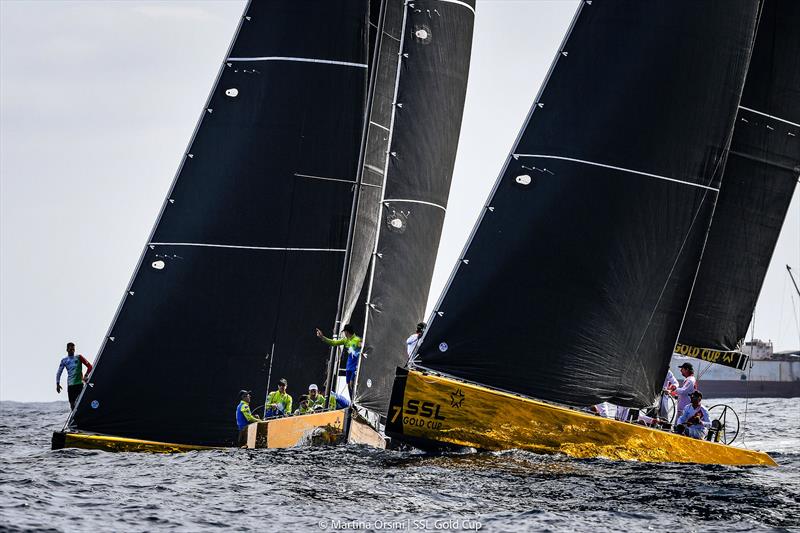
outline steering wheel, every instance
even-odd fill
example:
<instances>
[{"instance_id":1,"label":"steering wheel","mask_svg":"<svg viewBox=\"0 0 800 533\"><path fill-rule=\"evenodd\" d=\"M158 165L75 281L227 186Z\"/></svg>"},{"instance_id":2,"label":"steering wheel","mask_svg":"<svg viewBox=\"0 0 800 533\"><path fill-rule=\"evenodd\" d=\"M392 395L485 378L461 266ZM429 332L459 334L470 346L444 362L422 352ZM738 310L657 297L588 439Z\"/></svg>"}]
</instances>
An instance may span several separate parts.
<instances>
[{"instance_id":1,"label":"steering wheel","mask_svg":"<svg viewBox=\"0 0 800 533\"><path fill-rule=\"evenodd\" d=\"M717 404L708 409L710 419L712 420L712 431L718 426L716 429L719 435L718 441L728 445L732 444L737 437L740 429L740 423L739 418L733 408L725 404Z\"/></svg>"}]
</instances>

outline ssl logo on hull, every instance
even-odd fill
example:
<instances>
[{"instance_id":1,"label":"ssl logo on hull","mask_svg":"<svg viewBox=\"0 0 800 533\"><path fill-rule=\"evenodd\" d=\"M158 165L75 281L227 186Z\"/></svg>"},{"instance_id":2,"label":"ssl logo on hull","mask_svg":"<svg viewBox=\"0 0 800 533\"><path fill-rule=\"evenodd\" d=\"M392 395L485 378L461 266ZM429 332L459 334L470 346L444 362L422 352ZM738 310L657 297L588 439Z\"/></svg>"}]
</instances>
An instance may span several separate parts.
<instances>
[{"instance_id":1,"label":"ssl logo on hull","mask_svg":"<svg viewBox=\"0 0 800 533\"><path fill-rule=\"evenodd\" d=\"M405 409L398 406L392 406L394 412L391 420L392 424L396 422L401 413L403 413L402 424L419 427L424 427L430 429L442 429L441 419L445 421L446 417L440 415L440 411L441 405L432 402L413 399L409 399L406 403Z\"/></svg>"}]
</instances>

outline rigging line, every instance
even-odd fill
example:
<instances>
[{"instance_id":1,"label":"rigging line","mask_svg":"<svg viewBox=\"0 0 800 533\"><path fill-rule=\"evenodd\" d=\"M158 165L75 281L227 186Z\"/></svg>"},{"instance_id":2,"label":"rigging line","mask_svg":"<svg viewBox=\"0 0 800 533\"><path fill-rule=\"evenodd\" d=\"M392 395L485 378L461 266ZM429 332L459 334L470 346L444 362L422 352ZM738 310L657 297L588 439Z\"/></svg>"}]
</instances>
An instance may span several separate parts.
<instances>
[{"instance_id":1,"label":"rigging line","mask_svg":"<svg viewBox=\"0 0 800 533\"><path fill-rule=\"evenodd\" d=\"M198 243L179 243L157 242L150 242L149 246L179 246L202 247L206 247L232 249L263 250L264 251L299 251L322 252L344 252L344 249L320 248L285 247L270 247L248 246L216 244Z\"/></svg>"},{"instance_id":2,"label":"rigging line","mask_svg":"<svg viewBox=\"0 0 800 533\"><path fill-rule=\"evenodd\" d=\"M419 200L405 199L385 199L381 202L387 204L391 202L397 202L416 203L436 207L446 212L446 208L438 204L431 202Z\"/></svg>"},{"instance_id":3,"label":"rigging line","mask_svg":"<svg viewBox=\"0 0 800 533\"><path fill-rule=\"evenodd\" d=\"M374 99L378 76L378 68L383 48L383 39L375 36L375 45L371 58L369 52L370 41L369 32L364 32L364 59L369 61L371 67L367 72L365 81L366 97L364 101L361 135L359 143L356 182L353 192L347 233L346 248L343 259L342 274L340 279L334 323L334 334L339 332L346 303L349 277L353 256L353 244L355 240L356 225L361 201L361 189L359 185L363 182L369 137L369 123L374 105ZM335 387L334 379L338 379L339 352L335 347L330 347L326 380L329 387L328 396L324 401L329 402ZM381 29L381 35L386 23L387 0L381 0L379 7L378 25ZM367 8L367 21L371 19L370 6L368 3ZM353 385L352 397L355 396L357 380ZM331 373L332 369L337 373L334 377ZM350 400L355 405L355 397Z\"/></svg>"},{"instance_id":4,"label":"rigging line","mask_svg":"<svg viewBox=\"0 0 800 533\"><path fill-rule=\"evenodd\" d=\"M800 124L792 122L788 120L772 115L750 108L740 105L739 108L757 114L794 126L800 128Z\"/></svg>"},{"instance_id":5,"label":"rigging line","mask_svg":"<svg viewBox=\"0 0 800 533\"><path fill-rule=\"evenodd\" d=\"M698 217L706 200L707 192L705 192L696 210L672 265L667 275L658 297L654 305L647 323L644 328L641 336L637 344L635 352L637 353L646 334L661 301L675 269L690 235L692 234L693 228ZM688 309L688 302L683 314L685 320L686 309ZM699 269L699 264L695 272L695 277ZM678 334L681 332L679 328Z\"/></svg>"},{"instance_id":6,"label":"rigging line","mask_svg":"<svg viewBox=\"0 0 800 533\"><path fill-rule=\"evenodd\" d=\"M386 127L373 121L370 121L370 124L382 129L388 132L390 131L389 128Z\"/></svg>"},{"instance_id":7,"label":"rigging line","mask_svg":"<svg viewBox=\"0 0 800 533\"><path fill-rule=\"evenodd\" d=\"M514 158L524 157L550 159L561 160L575 162L636 174L663 180L710 190L717 192L720 189L704 185L650 173L594 162L561 156L538 154L513 154Z\"/></svg>"},{"instance_id":8,"label":"rigging line","mask_svg":"<svg viewBox=\"0 0 800 533\"><path fill-rule=\"evenodd\" d=\"M368 69L368 64L341 61L299 57L277 56L262 56L260 57L229 57L226 61L237 62L272 61L282 61L297 62L316 63L355 67Z\"/></svg>"},{"instance_id":9,"label":"rigging line","mask_svg":"<svg viewBox=\"0 0 800 533\"><path fill-rule=\"evenodd\" d=\"M381 191L381 205L385 199L386 186L391 155L391 148L393 139L401 75L403 62L403 56L409 8L408 2L403 3L403 17L400 27L401 35L398 49L394 88L393 92L388 135L383 172L382 171L383 181ZM366 345L370 314L369 305L372 297L374 284L378 250L381 232L379 229L374 241L369 274L364 322L362 333L362 354ZM359 360L353 387L354 395L357 395L358 387L362 366ZM384 214L382 208L378 213L378 220L377 227L381 229Z\"/></svg>"}]
</instances>

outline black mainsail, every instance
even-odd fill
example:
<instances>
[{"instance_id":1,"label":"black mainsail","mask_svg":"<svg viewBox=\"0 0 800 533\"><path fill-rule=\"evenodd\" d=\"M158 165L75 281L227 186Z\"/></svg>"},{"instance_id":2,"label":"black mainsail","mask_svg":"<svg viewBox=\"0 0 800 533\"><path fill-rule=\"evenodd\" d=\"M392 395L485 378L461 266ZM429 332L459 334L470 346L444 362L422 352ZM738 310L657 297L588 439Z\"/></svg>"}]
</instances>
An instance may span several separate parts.
<instances>
[{"instance_id":1,"label":"black mainsail","mask_svg":"<svg viewBox=\"0 0 800 533\"><path fill-rule=\"evenodd\" d=\"M763 3L754 47L736 123L729 157L708 239L676 352L732 367L743 368L747 358L738 351L746 333L773 252L800 173L800 39L797 34L800 23L800 3L776 0L767 0Z\"/></svg>"},{"instance_id":2,"label":"black mainsail","mask_svg":"<svg viewBox=\"0 0 800 533\"><path fill-rule=\"evenodd\" d=\"M376 79L370 111L357 218L345 298L343 322L350 321L351 315L363 317L364 354L358 371L356 401L362 407L379 412L385 411L389 398L394 368L406 362L405 339L423 317L447 203L463 112L469 66L474 18L474 0L420 0L412 2L386 0L376 68Z\"/></svg>"},{"instance_id":3,"label":"black mainsail","mask_svg":"<svg viewBox=\"0 0 800 533\"><path fill-rule=\"evenodd\" d=\"M582 3L555 62L431 320L416 362L422 367L500 389L573 405L587 405L603 401L629 406L649 405L661 386L690 295L722 177L754 37L758 7L757 2L701 3L652 2L623 4L595 0Z\"/></svg>"},{"instance_id":4,"label":"black mainsail","mask_svg":"<svg viewBox=\"0 0 800 533\"><path fill-rule=\"evenodd\" d=\"M368 77L369 4L368 0L250 2L151 236L104 342L90 381L68 423L68 429L141 439L200 445L225 445L233 443L232 416L239 389L254 389L254 398L264 398L268 378L286 377L296 391L323 377L327 351L313 335L313 325L329 323L335 315L362 136Z\"/></svg>"}]
</instances>

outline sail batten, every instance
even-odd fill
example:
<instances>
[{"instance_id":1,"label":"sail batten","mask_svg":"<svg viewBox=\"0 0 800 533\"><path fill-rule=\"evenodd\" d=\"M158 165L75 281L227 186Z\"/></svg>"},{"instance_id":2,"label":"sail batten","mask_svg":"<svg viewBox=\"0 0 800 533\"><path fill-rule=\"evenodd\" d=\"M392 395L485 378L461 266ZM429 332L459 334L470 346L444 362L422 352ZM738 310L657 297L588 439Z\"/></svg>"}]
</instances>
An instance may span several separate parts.
<instances>
[{"instance_id":1,"label":"sail batten","mask_svg":"<svg viewBox=\"0 0 800 533\"><path fill-rule=\"evenodd\" d=\"M650 173L638 170L630 169L599 162L582 160L563 156L542 154L513 154L513 158L527 158L554 159L591 165L618 171L631 173L677 183L711 190L717 192L719 188L709 186L694 182L677 179Z\"/></svg>"},{"instance_id":2,"label":"sail batten","mask_svg":"<svg viewBox=\"0 0 800 533\"><path fill-rule=\"evenodd\" d=\"M234 57L228 58L228 61L239 62L250 62L273 61L287 61L307 63L313 63L326 64L364 68L368 68L368 64L315 58L290 57L268 56L263 56L261 57Z\"/></svg>"},{"instance_id":3,"label":"sail batten","mask_svg":"<svg viewBox=\"0 0 800 533\"><path fill-rule=\"evenodd\" d=\"M304 251L327 252L345 252L345 249L327 248L303 248L281 247L246 246L240 245L213 244L211 243L179 243L153 242L148 244L151 246L182 246L203 247L222 248L271 251Z\"/></svg>"}]
</instances>

